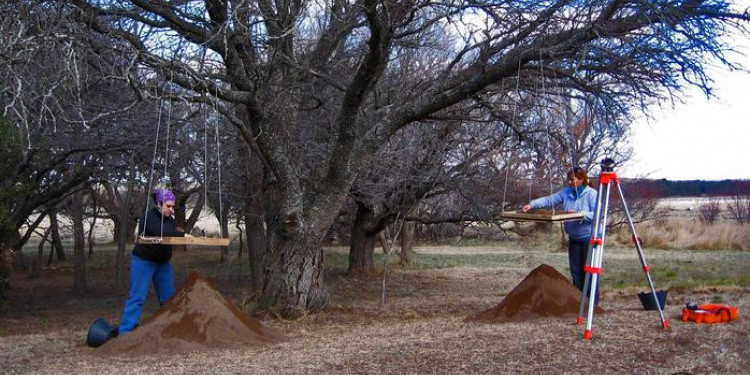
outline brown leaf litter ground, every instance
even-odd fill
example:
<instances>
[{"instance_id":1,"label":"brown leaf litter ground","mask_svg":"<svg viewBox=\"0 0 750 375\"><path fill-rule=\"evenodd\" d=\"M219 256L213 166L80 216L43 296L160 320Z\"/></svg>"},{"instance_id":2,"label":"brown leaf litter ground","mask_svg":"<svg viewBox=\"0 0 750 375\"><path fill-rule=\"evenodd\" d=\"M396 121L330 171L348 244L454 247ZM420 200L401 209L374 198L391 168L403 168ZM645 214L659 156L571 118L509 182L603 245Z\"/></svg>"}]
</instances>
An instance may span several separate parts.
<instances>
[{"instance_id":1,"label":"brown leaf litter ground","mask_svg":"<svg viewBox=\"0 0 750 375\"><path fill-rule=\"evenodd\" d=\"M498 305L542 259L567 276L563 253L531 258L515 250L488 248L483 250L454 248L423 249L427 252L462 253L502 252L518 256L516 264L413 270L392 268L388 282L388 297L385 307L380 306L380 274L350 278L337 268L326 273L333 299L331 310L292 321L263 319L261 324L284 333L289 340L271 344L164 355L106 356L84 345L86 330L95 317L102 316L116 323L125 297L106 286L108 273L94 270L89 276L95 285L86 297L69 296L69 268L47 269L44 278L20 279L14 286L14 298L0 316L0 370L4 374L223 374L228 373L273 374L670 374L681 372L696 374L743 374L750 368L750 324L745 316L750 309L750 289L737 287L703 288L670 290L666 312L671 328L662 330L657 312L643 310L631 290L605 290L601 304L608 312L595 316L592 341L583 340L583 329L571 318L545 318L528 321L501 323L464 322L465 318ZM690 301L707 302L717 294L740 310L740 319L729 324L697 325L678 321L683 302ZM222 293L242 306L244 301L241 284L248 281L216 271L212 281ZM204 268L205 262L177 266ZM155 310L153 297L148 303L151 314ZM626 256L615 252L613 259Z\"/></svg>"}]
</instances>

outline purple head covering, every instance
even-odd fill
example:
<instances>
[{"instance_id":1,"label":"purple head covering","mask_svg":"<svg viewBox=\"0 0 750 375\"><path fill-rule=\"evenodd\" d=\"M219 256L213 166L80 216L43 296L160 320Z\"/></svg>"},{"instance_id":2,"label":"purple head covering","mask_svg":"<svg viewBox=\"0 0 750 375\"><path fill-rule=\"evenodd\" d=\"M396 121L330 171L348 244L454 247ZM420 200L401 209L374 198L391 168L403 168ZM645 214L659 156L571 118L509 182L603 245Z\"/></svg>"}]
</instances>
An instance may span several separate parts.
<instances>
[{"instance_id":1,"label":"purple head covering","mask_svg":"<svg viewBox=\"0 0 750 375\"><path fill-rule=\"evenodd\" d=\"M161 204L167 201L173 201L177 200L175 195L171 190L167 189L155 189L153 196L154 200L157 204Z\"/></svg>"}]
</instances>

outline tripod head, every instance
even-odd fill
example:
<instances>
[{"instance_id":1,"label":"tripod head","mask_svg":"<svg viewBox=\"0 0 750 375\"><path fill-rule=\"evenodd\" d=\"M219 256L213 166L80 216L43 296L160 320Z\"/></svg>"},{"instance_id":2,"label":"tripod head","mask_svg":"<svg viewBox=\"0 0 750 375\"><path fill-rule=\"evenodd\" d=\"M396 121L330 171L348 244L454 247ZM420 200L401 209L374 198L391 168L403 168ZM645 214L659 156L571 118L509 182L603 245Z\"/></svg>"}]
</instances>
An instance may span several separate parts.
<instances>
[{"instance_id":1,"label":"tripod head","mask_svg":"<svg viewBox=\"0 0 750 375\"><path fill-rule=\"evenodd\" d=\"M602 172L613 172L616 165L614 159L607 157L600 162L600 164Z\"/></svg>"}]
</instances>

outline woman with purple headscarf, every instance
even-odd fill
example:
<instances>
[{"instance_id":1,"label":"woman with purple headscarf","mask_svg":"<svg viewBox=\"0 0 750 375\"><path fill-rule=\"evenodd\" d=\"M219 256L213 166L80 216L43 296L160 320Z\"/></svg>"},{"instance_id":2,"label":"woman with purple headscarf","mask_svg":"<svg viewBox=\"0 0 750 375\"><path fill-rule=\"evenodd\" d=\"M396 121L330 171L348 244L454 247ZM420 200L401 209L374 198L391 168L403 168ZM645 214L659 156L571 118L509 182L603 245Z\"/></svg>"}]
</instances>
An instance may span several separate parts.
<instances>
[{"instance_id":1,"label":"woman with purple headscarf","mask_svg":"<svg viewBox=\"0 0 750 375\"><path fill-rule=\"evenodd\" d=\"M130 259L129 295L124 308L117 334L121 334L130 331L136 327L146 299L149 286L152 282L160 305L164 304L175 292L172 266L170 261L172 254L172 246L157 244L141 244L137 243L132 252ZM155 206L144 214L139 223L138 236L169 237L182 237L187 236L181 228L177 227L173 214L176 197L172 191L165 189L156 189L153 195Z\"/></svg>"}]
</instances>

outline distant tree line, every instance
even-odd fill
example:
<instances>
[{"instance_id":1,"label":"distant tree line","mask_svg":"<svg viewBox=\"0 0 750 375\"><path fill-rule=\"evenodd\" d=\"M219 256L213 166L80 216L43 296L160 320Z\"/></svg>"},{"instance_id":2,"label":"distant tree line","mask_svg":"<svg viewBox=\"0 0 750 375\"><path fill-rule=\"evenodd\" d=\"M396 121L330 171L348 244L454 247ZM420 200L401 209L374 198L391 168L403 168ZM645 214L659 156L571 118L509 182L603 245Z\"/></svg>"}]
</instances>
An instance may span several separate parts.
<instances>
[{"instance_id":1,"label":"distant tree line","mask_svg":"<svg viewBox=\"0 0 750 375\"><path fill-rule=\"evenodd\" d=\"M704 180L678 180L656 179L641 179L637 180L631 180L630 184L635 187L640 191L646 193L651 197L655 198L678 197L688 197L705 196L710 197L723 196L750 195L750 180L736 179L738 180L722 180L718 181Z\"/></svg>"}]
</instances>

